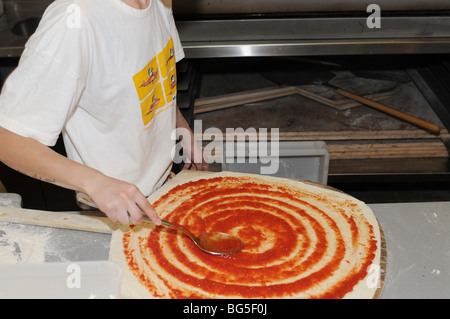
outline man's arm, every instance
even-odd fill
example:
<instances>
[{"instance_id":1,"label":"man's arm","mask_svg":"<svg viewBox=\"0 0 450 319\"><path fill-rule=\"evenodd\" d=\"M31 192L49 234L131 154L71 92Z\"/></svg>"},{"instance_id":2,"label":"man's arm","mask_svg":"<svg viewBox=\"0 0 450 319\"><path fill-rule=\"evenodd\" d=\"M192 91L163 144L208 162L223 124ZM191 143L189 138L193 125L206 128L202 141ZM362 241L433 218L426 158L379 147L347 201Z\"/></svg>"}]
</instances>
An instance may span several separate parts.
<instances>
[{"instance_id":1,"label":"man's arm","mask_svg":"<svg viewBox=\"0 0 450 319\"><path fill-rule=\"evenodd\" d=\"M177 106L176 111L176 124L177 128L182 129L189 133L189 137L183 135L183 139L181 141L181 145L188 158L184 166L184 169L188 169L189 167L196 170L207 171L209 170L209 165L205 159L202 150L200 146L195 140L194 134L190 128L181 112ZM192 162L195 165L191 165Z\"/></svg>"},{"instance_id":2,"label":"man's arm","mask_svg":"<svg viewBox=\"0 0 450 319\"><path fill-rule=\"evenodd\" d=\"M136 186L107 176L96 170L71 160L59 154L48 147L31 138L23 137L0 127L0 161L18 171L34 178L76 191L80 191L90 196L99 208L103 212L113 221L118 221L122 223L127 223L129 214L134 222L139 222L144 214L152 219L155 223L160 224L160 219L144 195L140 192Z\"/></svg>"}]
</instances>

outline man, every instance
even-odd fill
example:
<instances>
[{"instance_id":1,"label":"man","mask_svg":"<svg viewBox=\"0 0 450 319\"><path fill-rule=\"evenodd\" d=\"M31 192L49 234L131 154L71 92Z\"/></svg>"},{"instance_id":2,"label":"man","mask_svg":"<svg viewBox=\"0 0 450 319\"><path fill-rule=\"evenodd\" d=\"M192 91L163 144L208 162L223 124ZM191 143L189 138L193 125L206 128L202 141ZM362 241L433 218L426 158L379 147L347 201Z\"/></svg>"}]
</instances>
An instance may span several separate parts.
<instances>
[{"instance_id":1,"label":"man","mask_svg":"<svg viewBox=\"0 0 450 319\"><path fill-rule=\"evenodd\" d=\"M18 66L5 82L0 98L0 161L25 174L90 196L99 208L113 221L138 223L144 215L160 225L159 217L145 197L163 184L170 172L172 161L171 155L175 142L172 137L175 127L190 129L176 105L176 89L173 84L176 62L184 57L170 7L163 0L56 0L47 9L36 32L28 41ZM196 152L198 158L188 158L195 161L197 169L208 169L195 142L185 139L181 144L188 156ZM68 157L62 156L47 147L54 145L61 131Z\"/></svg>"}]
</instances>

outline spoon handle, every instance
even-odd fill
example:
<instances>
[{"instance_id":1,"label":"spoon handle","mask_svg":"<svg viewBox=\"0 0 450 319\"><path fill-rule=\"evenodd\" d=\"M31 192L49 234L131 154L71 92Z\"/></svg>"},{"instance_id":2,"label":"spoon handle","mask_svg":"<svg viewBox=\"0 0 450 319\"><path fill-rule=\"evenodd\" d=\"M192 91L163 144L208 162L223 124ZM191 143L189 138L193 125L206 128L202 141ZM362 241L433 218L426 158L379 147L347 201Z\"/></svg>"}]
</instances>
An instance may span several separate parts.
<instances>
[{"instance_id":1,"label":"spoon handle","mask_svg":"<svg viewBox=\"0 0 450 319\"><path fill-rule=\"evenodd\" d=\"M192 240L196 241L197 239L192 233L187 230L184 226L161 219L161 224L164 226L172 228L182 232L190 237ZM149 219L144 217L144 219L149 220Z\"/></svg>"},{"instance_id":2,"label":"spoon handle","mask_svg":"<svg viewBox=\"0 0 450 319\"><path fill-rule=\"evenodd\" d=\"M196 242L196 240L195 236L191 233L183 226L164 220L161 219L161 224L164 226L172 228L180 231L187 235L192 239ZM90 206L90 207L98 209L98 207L89 196L83 193L77 191L76 195L76 199L79 204L86 205ZM147 221L153 222L148 217L144 216L143 215L143 219Z\"/></svg>"}]
</instances>

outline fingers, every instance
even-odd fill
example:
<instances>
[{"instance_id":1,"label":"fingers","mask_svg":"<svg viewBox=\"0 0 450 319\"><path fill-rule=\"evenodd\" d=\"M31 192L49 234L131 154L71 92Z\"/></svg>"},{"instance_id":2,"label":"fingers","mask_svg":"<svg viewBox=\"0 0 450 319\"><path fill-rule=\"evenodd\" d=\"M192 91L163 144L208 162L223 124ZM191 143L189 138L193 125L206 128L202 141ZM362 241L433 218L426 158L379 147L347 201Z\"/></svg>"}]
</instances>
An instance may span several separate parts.
<instances>
[{"instance_id":1,"label":"fingers","mask_svg":"<svg viewBox=\"0 0 450 319\"><path fill-rule=\"evenodd\" d=\"M137 224L142 220L143 214L141 210L138 206L134 204L135 205L130 205L130 208L126 211L128 220L127 222L131 222L131 223L136 225Z\"/></svg>"},{"instance_id":2,"label":"fingers","mask_svg":"<svg viewBox=\"0 0 450 319\"><path fill-rule=\"evenodd\" d=\"M160 218L153 208L149 201L144 197L137 205L141 215L140 218L142 218L142 216L147 216L153 222L157 225L161 225L161 220Z\"/></svg>"},{"instance_id":3,"label":"fingers","mask_svg":"<svg viewBox=\"0 0 450 319\"><path fill-rule=\"evenodd\" d=\"M130 222L134 224L138 224L144 216L148 217L149 219L157 225L161 225L161 220L147 199L142 194L142 198L138 198L138 203L131 202L129 206L126 213L127 217L126 223Z\"/></svg>"},{"instance_id":4,"label":"fingers","mask_svg":"<svg viewBox=\"0 0 450 319\"><path fill-rule=\"evenodd\" d=\"M131 223L136 224L140 222L143 216L146 216L157 225L161 225L161 220L146 197L145 197L135 185L122 182L111 181L106 187L97 188L91 196L98 207L111 221L126 224Z\"/></svg>"},{"instance_id":5,"label":"fingers","mask_svg":"<svg viewBox=\"0 0 450 319\"><path fill-rule=\"evenodd\" d=\"M184 165L183 169L188 170L208 171L209 171L209 165L207 162L203 161L204 162L196 163L188 162Z\"/></svg>"},{"instance_id":6,"label":"fingers","mask_svg":"<svg viewBox=\"0 0 450 319\"><path fill-rule=\"evenodd\" d=\"M204 162L203 161L200 165L200 167L197 167L198 170L203 171L209 171L210 166L209 165L208 163Z\"/></svg>"},{"instance_id":7,"label":"fingers","mask_svg":"<svg viewBox=\"0 0 450 319\"><path fill-rule=\"evenodd\" d=\"M130 217L127 211L125 210L118 210L115 212L107 214L105 213L112 221L116 221L120 223L121 224L126 224L130 222L130 220L133 224L134 222Z\"/></svg>"}]
</instances>

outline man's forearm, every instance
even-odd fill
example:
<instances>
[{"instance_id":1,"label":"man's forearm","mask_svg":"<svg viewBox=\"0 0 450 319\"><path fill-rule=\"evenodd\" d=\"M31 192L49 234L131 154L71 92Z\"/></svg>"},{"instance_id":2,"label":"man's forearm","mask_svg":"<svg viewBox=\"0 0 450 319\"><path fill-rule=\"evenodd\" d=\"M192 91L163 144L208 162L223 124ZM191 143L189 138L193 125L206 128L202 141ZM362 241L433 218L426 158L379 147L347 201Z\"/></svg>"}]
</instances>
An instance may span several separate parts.
<instances>
[{"instance_id":1,"label":"man's forearm","mask_svg":"<svg viewBox=\"0 0 450 319\"><path fill-rule=\"evenodd\" d=\"M177 121L176 123L177 129L183 129L187 134L182 134L181 144L187 157L187 163L185 164L185 168L194 166L198 170L202 170L209 171L209 165L207 161L204 156L201 145L201 140L196 142L194 134L190 128L184 117L177 106ZM196 165L191 165L190 163L194 163Z\"/></svg>"},{"instance_id":2,"label":"man's forearm","mask_svg":"<svg viewBox=\"0 0 450 319\"><path fill-rule=\"evenodd\" d=\"M57 153L48 147L31 138L25 138L0 127L0 161L12 168L31 177L69 189L85 192L87 187L85 184L89 177L94 177L101 174L100 172L75 162Z\"/></svg>"},{"instance_id":3,"label":"man's forearm","mask_svg":"<svg viewBox=\"0 0 450 319\"><path fill-rule=\"evenodd\" d=\"M190 132L191 130L188 124L183 115L177 105L176 110L176 127L179 128L184 128L189 130Z\"/></svg>"},{"instance_id":4,"label":"man's forearm","mask_svg":"<svg viewBox=\"0 0 450 319\"><path fill-rule=\"evenodd\" d=\"M66 188L82 192L90 196L102 212L106 214L112 221L118 221L123 224L128 223L130 219L135 222L139 222L143 216L149 216L157 225L161 223L160 219L147 199L135 185L109 177L94 169L71 160L57 153L48 147L31 138L22 137L0 127L0 161L20 172L35 178Z\"/></svg>"}]
</instances>

